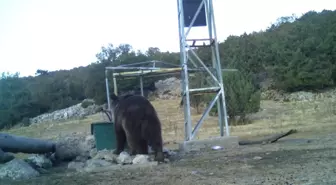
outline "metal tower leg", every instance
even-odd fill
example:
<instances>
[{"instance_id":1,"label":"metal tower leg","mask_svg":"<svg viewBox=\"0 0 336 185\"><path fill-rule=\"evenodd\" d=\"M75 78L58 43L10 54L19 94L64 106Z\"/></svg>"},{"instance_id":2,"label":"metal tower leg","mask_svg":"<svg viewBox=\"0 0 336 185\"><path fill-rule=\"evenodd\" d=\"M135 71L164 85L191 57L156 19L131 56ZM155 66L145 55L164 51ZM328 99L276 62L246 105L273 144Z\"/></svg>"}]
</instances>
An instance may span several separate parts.
<instances>
[{"instance_id":1,"label":"metal tower leg","mask_svg":"<svg viewBox=\"0 0 336 185\"><path fill-rule=\"evenodd\" d=\"M182 0L178 0L179 23L179 29L180 49L180 61L182 70L181 73L181 81L182 79L181 85L182 93L184 97L184 102L183 100L184 106L184 116L185 124L184 122L185 134L185 140L189 140L191 136L192 127L191 118L190 102L189 91L188 68L187 61L188 63L187 55L185 49L186 39L184 36L184 24L183 17Z\"/></svg>"}]
</instances>

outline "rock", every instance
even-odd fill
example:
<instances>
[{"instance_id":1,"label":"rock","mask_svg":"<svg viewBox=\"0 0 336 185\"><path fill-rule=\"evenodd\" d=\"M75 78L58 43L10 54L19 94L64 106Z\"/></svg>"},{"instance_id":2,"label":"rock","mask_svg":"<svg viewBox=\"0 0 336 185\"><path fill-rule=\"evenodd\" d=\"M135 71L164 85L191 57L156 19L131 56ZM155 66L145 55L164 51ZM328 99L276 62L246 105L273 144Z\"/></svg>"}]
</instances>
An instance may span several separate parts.
<instances>
[{"instance_id":1,"label":"rock","mask_svg":"<svg viewBox=\"0 0 336 185\"><path fill-rule=\"evenodd\" d=\"M91 158L96 159L100 159L105 160L111 162L117 162L117 158L118 156L112 153L114 152L109 150L103 149L105 150L98 151L94 157Z\"/></svg>"},{"instance_id":2,"label":"rock","mask_svg":"<svg viewBox=\"0 0 336 185\"><path fill-rule=\"evenodd\" d=\"M9 162L10 161L14 159L15 158L12 154L4 152L4 151L0 149L0 164Z\"/></svg>"},{"instance_id":3,"label":"rock","mask_svg":"<svg viewBox=\"0 0 336 185\"><path fill-rule=\"evenodd\" d=\"M72 169L78 171L79 171L85 167L85 162L77 162L73 161L69 163L68 164L68 169Z\"/></svg>"},{"instance_id":4,"label":"rock","mask_svg":"<svg viewBox=\"0 0 336 185\"><path fill-rule=\"evenodd\" d=\"M263 158L259 156L256 156L252 159L257 160L261 160Z\"/></svg>"},{"instance_id":5,"label":"rock","mask_svg":"<svg viewBox=\"0 0 336 185\"><path fill-rule=\"evenodd\" d=\"M171 156L178 154L174 151L170 150L166 148L163 148L163 151L166 155Z\"/></svg>"},{"instance_id":6,"label":"rock","mask_svg":"<svg viewBox=\"0 0 336 185\"><path fill-rule=\"evenodd\" d=\"M95 139L93 135L90 135L86 136L84 144L90 149L91 149L95 148Z\"/></svg>"},{"instance_id":7,"label":"rock","mask_svg":"<svg viewBox=\"0 0 336 185\"><path fill-rule=\"evenodd\" d=\"M84 162L88 160L90 158L88 156L84 156L80 155L81 156L77 156L74 161L77 162Z\"/></svg>"},{"instance_id":8,"label":"rock","mask_svg":"<svg viewBox=\"0 0 336 185\"><path fill-rule=\"evenodd\" d=\"M0 179L4 179L21 180L39 176L39 172L34 169L27 163L22 160L18 159L14 159L4 164L0 165Z\"/></svg>"},{"instance_id":9,"label":"rock","mask_svg":"<svg viewBox=\"0 0 336 185\"><path fill-rule=\"evenodd\" d=\"M131 164L132 162L132 158L128 153L123 151L124 152L121 152L117 158L117 160L116 158L118 164Z\"/></svg>"},{"instance_id":10,"label":"rock","mask_svg":"<svg viewBox=\"0 0 336 185\"><path fill-rule=\"evenodd\" d=\"M165 163L169 163L171 161L167 158L165 158L164 161Z\"/></svg>"},{"instance_id":11,"label":"rock","mask_svg":"<svg viewBox=\"0 0 336 185\"><path fill-rule=\"evenodd\" d=\"M285 93L281 91L274 90L270 89L272 90L266 90L261 92L261 99L264 100L269 100L280 101L284 101L286 99L285 94Z\"/></svg>"},{"instance_id":12,"label":"rock","mask_svg":"<svg viewBox=\"0 0 336 185\"><path fill-rule=\"evenodd\" d=\"M86 108L91 105L94 105L95 101L94 103L94 100L90 99L86 99L82 101L81 106L82 108Z\"/></svg>"},{"instance_id":13,"label":"rock","mask_svg":"<svg viewBox=\"0 0 336 185\"><path fill-rule=\"evenodd\" d=\"M164 80L160 80L156 82L155 81L156 92L155 92L159 99L170 99L178 97L181 95L181 88L180 90L181 85L181 81L175 77L171 77Z\"/></svg>"},{"instance_id":14,"label":"rock","mask_svg":"<svg viewBox=\"0 0 336 185\"><path fill-rule=\"evenodd\" d=\"M98 153L96 148L94 148L90 150L89 155L91 158L94 158L97 154Z\"/></svg>"},{"instance_id":15,"label":"rock","mask_svg":"<svg viewBox=\"0 0 336 185\"><path fill-rule=\"evenodd\" d=\"M91 145L89 145L89 147L85 141L86 136L83 134L73 133L72 135L68 136L60 136L57 141L56 146L55 158L60 161L70 161L74 160L77 156L88 156L90 155Z\"/></svg>"},{"instance_id":16,"label":"rock","mask_svg":"<svg viewBox=\"0 0 336 185\"><path fill-rule=\"evenodd\" d=\"M56 144L56 147L55 158L60 161L68 161L75 159L77 156L81 154L80 149L79 150L78 145L71 145L70 143L76 142L74 141L70 141L68 142L64 141Z\"/></svg>"},{"instance_id":17,"label":"rock","mask_svg":"<svg viewBox=\"0 0 336 185\"><path fill-rule=\"evenodd\" d=\"M297 92L289 94L288 98L290 102L291 101L311 101L315 99L315 95L313 93L309 92L300 91L298 92Z\"/></svg>"},{"instance_id":18,"label":"rock","mask_svg":"<svg viewBox=\"0 0 336 185\"><path fill-rule=\"evenodd\" d=\"M149 156L147 155L143 155L137 154L139 155L136 155L132 161L132 164L145 164L151 161L149 161Z\"/></svg>"},{"instance_id":19,"label":"rock","mask_svg":"<svg viewBox=\"0 0 336 185\"><path fill-rule=\"evenodd\" d=\"M292 93L286 93L286 92L269 89L261 92L261 99L266 100L283 101L287 102L304 101L312 101L325 98L336 98L336 89L333 89L321 92L314 93L310 92L300 91Z\"/></svg>"},{"instance_id":20,"label":"rock","mask_svg":"<svg viewBox=\"0 0 336 185\"><path fill-rule=\"evenodd\" d=\"M30 125L38 124L41 123L58 122L64 120L77 118L82 118L86 116L94 114L98 112L100 106L96 105L95 105L93 100L84 100L85 102L89 102L86 108L82 108L82 103L77 104L67 108L44 114L38 116L30 119L29 120Z\"/></svg>"},{"instance_id":21,"label":"rock","mask_svg":"<svg viewBox=\"0 0 336 185\"><path fill-rule=\"evenodd\" d=\"M47 169L51 168L52 166L52 161L44 156L42 155L36 155L36 154L31 156L24 160L33 167L35 168L35 166L40 168Z\"/></svg>"}]
</instances>

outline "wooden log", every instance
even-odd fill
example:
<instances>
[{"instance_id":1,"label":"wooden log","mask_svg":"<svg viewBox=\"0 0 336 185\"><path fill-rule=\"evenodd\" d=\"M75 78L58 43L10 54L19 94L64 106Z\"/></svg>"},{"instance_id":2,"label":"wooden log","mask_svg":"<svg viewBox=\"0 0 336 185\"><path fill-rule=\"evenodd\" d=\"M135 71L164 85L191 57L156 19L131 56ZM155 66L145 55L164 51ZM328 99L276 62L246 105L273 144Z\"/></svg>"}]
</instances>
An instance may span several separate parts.
<instances>
[{"instance_id":1,"label":"wooden log","mask_svg":"<svg viewBox=\"0 0 336 185\"><path fill-rule=\"evenodd\" d=\"M32 154L30 153L39 154L54 153L55 151L55 143L49 141L38 139L19 136L12 135L4 133L0 133L0 148L3 152L20 153L27 153Z\"/></svg>"}]
</instances>

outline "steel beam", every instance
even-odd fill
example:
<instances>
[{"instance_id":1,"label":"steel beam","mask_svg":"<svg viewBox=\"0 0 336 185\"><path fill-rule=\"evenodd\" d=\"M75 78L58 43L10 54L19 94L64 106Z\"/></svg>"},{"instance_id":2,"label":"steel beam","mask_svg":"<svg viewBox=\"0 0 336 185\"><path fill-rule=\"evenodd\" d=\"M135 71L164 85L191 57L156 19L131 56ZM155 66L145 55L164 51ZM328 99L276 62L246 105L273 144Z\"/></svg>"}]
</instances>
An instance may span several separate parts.
<instances>
[{"instance_id":1,"label":"steel beam","mask_svg":"<svg viewBox=\"0 0 336 185\"><path fill-rule=\"evenodd\" d=\"M105 73L105 78L106 90L107 100L108 106L108 110L111 111L111 107L110 96L109 86L108 75L108 71L106 68Z\"/></svg>"},{"instance_id":2,"label":"steel beam","mask_svg":"<svg viewBox=\"0 0 336 185\"><path fill-rule=\"evenodd\" d=\"M186 41L186 39L184 29L184 21L183 4L182 0L177 0L178 12L178 20L179 24L178 28L179 32L180 48L180 63L182 68L181 75L181 85L182 93L184 94L183 101L184 112L184 116L185 124L184 122L185 134L185 140L189 140L191 136L192 130L191 113L190 106L189 87L188 72L188 68L187 61L188 61L187 57L187 53L185 49ZM192 24L189 26L192 27Z\"/></svg>"}]
</instances>

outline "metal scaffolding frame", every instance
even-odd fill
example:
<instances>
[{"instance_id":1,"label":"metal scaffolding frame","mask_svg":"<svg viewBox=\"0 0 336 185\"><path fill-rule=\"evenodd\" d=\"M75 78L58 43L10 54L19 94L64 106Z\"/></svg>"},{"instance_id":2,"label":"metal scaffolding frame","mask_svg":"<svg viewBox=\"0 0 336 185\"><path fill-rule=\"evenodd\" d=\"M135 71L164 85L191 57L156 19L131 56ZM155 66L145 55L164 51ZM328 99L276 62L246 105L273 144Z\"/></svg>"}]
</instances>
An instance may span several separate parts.
<instances>
[{"instance_id":1,"label":"metal scaffolding frame","mask_svg":"<svg viewBox=\"0 0 336 185\"><path fill-rule=\"evenodd\" d=\"M181 69L180 65L176 65L169 63L161 61L153 60L154 61L150 61L134 63L124 65L120 65L116 67L105 67L105 75L106 93L108 106L108 110L111 111L110 96L109 84L108 73L109 70L112 70L113 84L114 93L118 96L117 77L122 77L125 79L133 78L135 77L139 77L139 79L141 95L144 96L143 87L143 78L146 77L164 76L169 75L180 73ZM156 67L157 64L163 64L169 66L164 68ZM152 67L144 66L146 65L150 65ZM129 71L131 70L137 70L135 71ZM122 72L119 70L123 70ZM193 72L193 70L190 71Z\"/></svg>"},{"instance_id":2,"label":"metal scaffolding frame","mask_svg":"<svg viewBox=\"0 0 336 185\"><path fill-rule=\"evenodd\" d=\"M141 95L144 96L143 85L144 77L149 77L166 76L180 74L183 69L178 65L173 64L161 61L154 60L150 61L134 63L124 65L120 65L116 67L105 67L105 75L106 93L108 106L108 110L111 111L110 99L109 78L108 71L110 70L112 71L113 85L114 92L117 96L118 94L117 77L121 77L123 79L130 79L139 78L140 87ZM206 69L202 67L198 68L188 68L188 73L192 75L198 72L206 72ZM204 94L207 91L211 92L214 88L210 88L204 89L200 88ZM163 64L171 67L156 67L157 64ZM237 71L234 69L222 69L222 71ZM200 89L190 89L191 92L197 91ZM150 65L152 67L144 66L146 65ZM135 71L129 71L131 70L137 70Z\"/></svg>"},{"instance_id":3,"label":"metal scaffolding frame","mask_svg":"<svg viewBox=\"0 0 336 185\"><path fill-rule=\"evenodd\" d=\"M216 27L212 0L177 0L178 13L180 52L180 59L182 71L181 74L181 88L183 96L185 128L185 142L193 139L202 125L205 119L208 115L210 111L217 101L218 113L218 119L220 130L220 136L224 136L224 123L225 125L225 135L230 136L229 125L227 115L225 98L225 94L222 77L222 72L217 39ZM215 96L206 109L198 122L192 130L192 125L190 103L190 94L195 93L206 92L213 92ZM189 70L188 61L190 61L195 68L199 68L196 63L196 61L209 73L215 83L215 86L205 88L191 89L189 86L188 74ZM206 66L203 62L191 48L204 47L211 47L212 57L212 69ZM206 26L208 31L209 37L205 39L187 39L189 33L192 28L197 26ZM198 18L202 10L205 11L204 22L202 25L202 18ZM195 45L199 41L209 41L209 45ZM190 15L191 4L194 6L194 15ZM184 12L186 9L189 14L187 18ZM191 41L192 45L188 45L187 41ZM195 2L198 6L197 11L195 8ZM197 60L192 60L191 56ZM197 19L197 23L194 27L194 25ZM185 27L187 27L187 31L185 31ZM184 20L190 21L188 23Z\"/></svg>"}]
</instances>

